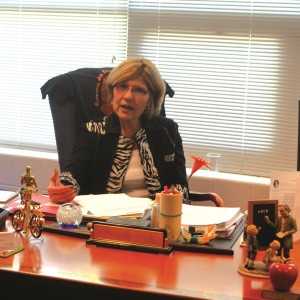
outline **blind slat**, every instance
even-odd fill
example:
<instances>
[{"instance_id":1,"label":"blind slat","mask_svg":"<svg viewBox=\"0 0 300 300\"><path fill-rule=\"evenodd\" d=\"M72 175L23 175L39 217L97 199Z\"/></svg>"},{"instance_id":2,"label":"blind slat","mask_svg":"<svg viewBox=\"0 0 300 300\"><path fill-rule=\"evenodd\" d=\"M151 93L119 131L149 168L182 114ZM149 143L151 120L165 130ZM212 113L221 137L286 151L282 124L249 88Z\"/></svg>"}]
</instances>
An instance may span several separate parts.
<instances>
[{"instance_id":1,"label":"blind slat","mask_svg":"<svg viewBox=\"0 0 300 300\"><path fill-rule=\"evenodd\" d=\"M166 101L166 114L179 122L188 161L191 154L205 156L209 152L216 152L222 155L218 169L231 172L235 170L242 173L268 176L275 166L279 170L295 170L297 155L297 100L299 96L299 72L300 62L298 53L300 44L300 3L296 1L189 1L178 3L181 1L132 1L132 9L129 13L129 54L133 56L144 55L153 60L158 64L164 76L175 90L175 97ZM148 11L147 6L152 9Z\"/></svg>"}]
</instances>

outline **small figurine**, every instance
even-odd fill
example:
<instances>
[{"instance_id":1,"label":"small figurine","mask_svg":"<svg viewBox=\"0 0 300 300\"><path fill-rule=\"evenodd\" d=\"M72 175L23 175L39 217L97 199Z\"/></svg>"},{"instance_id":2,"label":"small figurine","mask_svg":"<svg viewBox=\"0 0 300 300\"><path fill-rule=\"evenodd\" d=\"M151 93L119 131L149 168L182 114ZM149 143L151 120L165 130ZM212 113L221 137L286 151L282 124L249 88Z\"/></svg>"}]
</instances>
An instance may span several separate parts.
<instances>
[{"instance_id":1,"label":"small figurine","mask_svg":"<svg viewBox=\"0 0 300 300\"><path fill-rule=\"evenodd\" d=\"M248 248L247 255L247 259L244 267L247 269L252 270L254 269L255 263L254 264L258 249L258 244L257 237L256 237L259 231L255 224L251 224L246 227L247 239L247 250Z\"/></svg>"},{"instance_id":2,"label":"small figurine","mask_svg":"<svg viewBox=\"0 0 300 300\"><path fill-rule=\"evenodd\" d=\"M204 231L203 234L193 234L191 239L191 243L193 243L201 245L205 244L209 244L210 241L216 238L217 234L216 233L216 225L208 225Z\"/></svg>"},{"instance_id":3,"label":"small figurine","mask_svg":"<svg viewBox=\"0 0 300 300\"><path fill-rule=\"evenodd\" d=\"M30 166L26 166L26 170L25 174L21 177L21 187L20 192L22 204L24 205L25 218L23 227L24 233L27 233L29 226L31 211L31 207L32 193L37 192L38 188L37 189L37 184L35 178L31 174L31 168Z\"/></svg>"},{"instance_id":4,"label":"small figurine","mask_svg":"<svg viewBox=\"0 0 300 300\"><path fill-rule=\"evenodd\" d=\"M268 216L265 217L265 221L271 226L275 228L277 232L276 235L276 239L279 240L280 244L279 255L286 259L290 258L290 249L292 249L293 245L293 235L297 230L297 226L296 221L290 214L291 211L289 206L286 204L281 204L278 208L279 212L279 216L277 221L275 225Z\"/></svg>"},{"instance_id":5,"label":"small figurine","mask_svg":"<svg viewBox=\"0 0 300 300\"><path fill-rule=\"evenodd\" d=\"M285 261L279 254L279 250L281 246L280 242L277 240L273 240L269 245L268 249L264 253L262 260L255 260L259 249L259 243L257 237L260 228L253 224L251 224L246 227L247 240L246 243L248 249L246 263L240 265L238 270L241 275L250 276L260 278L269 278L270 276L269 267L275 263L284 263Z\"/></svg>"},{"instance_id":6,"label":"small figurine","mask_svg":"<svg viewBox=\"0 0 300 300\"><path fill-rule=\"evenodd\" d=\"M26 171L24 175L22 175L21 180L21 192L20 190L21 196L24 194L30 194L30 197L32 193L37 191L38 190L36 181L34 176L31 175L31 168L30 166L26 166Z\"/></svg>"},{"instance_id":7,"label":"small figurine","mask_svg":"<svg viewBox=\"0 0 300 300\"><path fill-rule=\"evenodd\" d=\"M265 254L263 258L263 261L265 265L266 270L268 271L271 264L275 262L280 262L280 263L284 262L282 258L278 255L278 251L280 248L280 243L278 240L274 240L269 244L269 248L265 251Z\"/></svg>"},{"instance_id":8,"label":"small figurine","mask_svg":"<svg viewBox=\"0 0 300 300\"><path fill-rule=\"evenodd\" d=\"M12 225L17 232L22 230L27 238L30 231L35 238L38 238L41 234L44 221L43 215L38 208L40 208L39 203L32 201L32 194L38 190L35 178L31 174L31 167L26 165L26 170L25 174L21 178L21 187L20 192L21 200L21 204L20 208L15 211L12 218Z\"/></svg>"}]
</instances>

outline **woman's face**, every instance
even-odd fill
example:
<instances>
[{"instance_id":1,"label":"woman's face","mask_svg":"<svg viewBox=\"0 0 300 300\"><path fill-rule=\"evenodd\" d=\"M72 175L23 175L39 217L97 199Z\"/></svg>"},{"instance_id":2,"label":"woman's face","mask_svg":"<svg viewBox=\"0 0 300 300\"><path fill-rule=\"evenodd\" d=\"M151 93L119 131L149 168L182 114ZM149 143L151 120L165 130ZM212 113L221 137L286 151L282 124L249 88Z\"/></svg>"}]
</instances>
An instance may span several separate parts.
<instances>
[{"instance_id":1,"label":"woman's face","mask_svg":"<svg viewBox=\"0 0 300 300\"><path fill-rule=\"evenodd\" d=\"M135 80L130 80L119 83L114 86L113 91L112 106L113 110L120 120L121 121L138 121L145 110L150 98L150 93L146 85L143 80L139 79L133 79Z\"/></svg>"}]
</instances>

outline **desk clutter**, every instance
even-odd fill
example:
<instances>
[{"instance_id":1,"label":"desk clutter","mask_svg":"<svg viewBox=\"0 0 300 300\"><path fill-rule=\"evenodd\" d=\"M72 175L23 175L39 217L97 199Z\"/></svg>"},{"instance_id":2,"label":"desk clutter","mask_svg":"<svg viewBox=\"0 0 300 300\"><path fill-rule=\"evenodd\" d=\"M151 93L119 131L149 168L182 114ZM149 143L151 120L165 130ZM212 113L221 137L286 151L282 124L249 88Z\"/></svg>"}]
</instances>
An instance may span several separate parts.
<instances>
[{"instance_id":1,"label":"desk clutter","mask_svg":"<svg viewBox=\"0 0 300 300\"><path fill-rule=\"evenodd\" d=\"M244 230L244 215L237 209L218 207L193 206L182 204L182 211L181 220L185 222L181 224L182 231L178 230L178 226L174 229L179 233L178 240L169 241L170 247L178 250L215 253L233 255L233 246ZM156 210L158 205L148 198L149 202L145 207L144 212L140 211L133 214L132 211L127 215L121 215L106 216L87 214L83 214L82 222L80 226L70 226L57 223L57 212L61 205L50 203L47 195L33 194L33 198L35 202L40 204L40 208L46 221L43 227L43 231L49 231L61 234L76 236L85 239L89 237L89 232L86 227L87 223L93 221L102 221L109 222L113 224L145 228L151 228L153 210L152 205ZM17 197L6 208L5 213L9 212L14 212L21 202ZM217 220L217 216L223 216L223 222L216 224L206 224L205 220L209 214L215 218L211 220ZM213 230L213 239L208 238L207 243L201 243L205 238L211 227ZM105 195L99 195L98 202L105 201ZM108 199L113 199L116 204L118 197L118 193ZM172 222L170 223L164 221L166 225L173 226ZM193 222L198 214L198 222ZM169 229L165 226L164 230L168 233ZM124 195L120 195L120 200L124 199ZM183 231L188 237L183 237ZM157 225L152 228L160 228ZM133 199L134 202L140 199ZM85 205L81 202L81 207ZM199 242L194 239L198 238ZM138 247L131 247L131 249L136 248ZM169 252L163 250L162 252ZM184 220L190 220L189 222Z\"/></svg>"},{"instance_id":2,"label":"desk clutter","mask_svg":"<svg viewBox=\"0 0 300 300\"><path fill-rule=\"evenodd\" d=\"M15 197L15 193L9 194L10 200L5 202L4 210L12 215L12 222L14 229L18 232L23 232L27 237L30 232L36 239L41 235L42 230L81 237L87 239L88 243L99 245L145 251L168 253L173 249L190 251L220 253L233 255L233 246L243 231L244 225L244 217L239 208L203 206L193 206L182 203L182 193L173 187L165 187L163 191L157 194L154 201L148 198L131 197L125 194L82 195L75 197L72 203L59 204L51 202L48 196L37 193L37 186L28 166L21 180L22 185L19 197Z\"/></svg>"},{"instance_id":3,"label":"desk clutter","mask_svg":"<svg viewBox=\"0 0 300 300\"><path fill-rule=\"evenodd\" d=\"M247 239L247 257L238 270L241 275L269 278L274 290L263 290L260 295L266 299L298 299L299 294L295 293L291 288L297 278L298 272L297 266L289 259L278 255L279 243L272 242L262 257L256 257L256 253L259 248L256 244L256 237L261 229L254 224L250 224L245 228L245 217L240 208L230 207L195 206L182 204L182 193L172 188L157 193L154 201L147 198L133 198L125 194L85 195L76 197L71 203L57 204L51 202L48 196L37 193L37 187L28 167L21 180L22 185L20 193L4 193L10 198L3 202L4 206L0 211L1 220L4 225L8 215L12 215L12 222L15 232L0 232L0 258L5 263L9 260L14 260L8 257L24 250L17 259L22 258L28 250L28 243L33 241L28 238L30 233L35 238L39 238L43 231L82 238L83 242L79 241L80 251L84 248L95 253L102 253L95 247L105 247L163 254L167 255L174 250L233 255L234 246L242 233ZM289 211L286 206L281 206L274 202L256 201L253 211L266 212L266 208L275 207L274 215L277 216L277 208L289 215ZM247 221L256 220L255 214L250 215ZM83 247L85 243L92 246Z\"/></svg>"},{"instance_id":4,"label":"desk clutter","mask_svg":"<svg viewBox=\"0 0 300 300\"><path fill-rule=\"evenodd\" d=\"M177 190L174 194L171 190L165 191L157 194L155 201L145 198L135 198L122 194L85 195L76 197L74 201L79 204L83 212L83 224L90 222L104 222L120 226L113 229L122 232L124 236L132 234L130 230L124 232L123 226L130 228L140 228L144 235L149 232L148 228L164 230L167 234L168 249L162 249L161 252L168 253L170 248L179 250L225 254L229 255L233 255L233 246L244 230L244 217L239 208L203 206L194 206L182 204L181 195ZM123 248L127 248L144 251L159 252L158 249L148 249L142 244L129 246L129 241L125 239L110 239L106 236L101 238L106 241L100 241L100 238L93 236L92 240L98 240L98 245L107 246L107 240L115 240L113 247ZM59 232L60 229L62 234L72 235L86 237L87 233L81 226L77 229L71 229L65 226L61 227L48 222L45 226L44 230ZM47 219L55 220L55 214L59 206L49 202L45 196L40 196L40 199L45 203L40 205ZM162 217L160 209L161 204L165 201L163 208ZM138 244L135 240L131 244ZM142 231L145 227L148 231Z\"/></svg>"}]
</instances>

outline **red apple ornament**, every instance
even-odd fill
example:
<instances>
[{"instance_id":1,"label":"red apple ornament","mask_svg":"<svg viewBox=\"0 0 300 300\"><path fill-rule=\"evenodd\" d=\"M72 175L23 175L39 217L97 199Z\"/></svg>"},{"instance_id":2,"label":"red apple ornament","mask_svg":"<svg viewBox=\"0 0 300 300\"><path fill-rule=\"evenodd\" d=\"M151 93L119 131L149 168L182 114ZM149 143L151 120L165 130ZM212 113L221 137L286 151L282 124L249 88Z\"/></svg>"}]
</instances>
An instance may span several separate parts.
<instances>
[{"instance_id":1,"label":"red apple ornament","mask_svg":"<svg viewBox=\"0 0 300 300\"><path fill-rule=\"evenodd\" d=\"M277 262L279 263L273 263L269 268L269 272L272 285L275 290L283 292L289 291L292 286L296 280L297 279L298 271L296 265L292 263L281 263Z\"/></svg>"}]
</instances>

